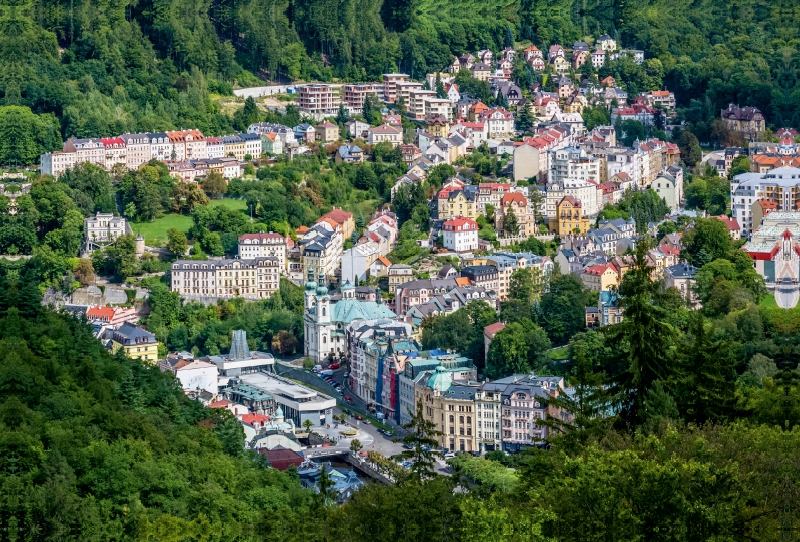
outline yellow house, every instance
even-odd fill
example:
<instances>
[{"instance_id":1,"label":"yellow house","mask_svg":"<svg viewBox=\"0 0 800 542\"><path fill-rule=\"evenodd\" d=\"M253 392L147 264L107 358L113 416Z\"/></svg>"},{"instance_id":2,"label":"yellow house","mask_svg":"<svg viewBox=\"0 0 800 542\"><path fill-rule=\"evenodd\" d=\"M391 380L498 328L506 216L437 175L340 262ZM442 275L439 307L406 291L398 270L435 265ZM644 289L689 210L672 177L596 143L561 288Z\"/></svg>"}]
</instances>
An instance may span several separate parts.
<instances>
[{"instance_id":1,"label":"yellow house","mask_svg":"<svg viewBox=\"0 0 800 542\"><path fill-rule=\"evenodd\" d=\"M450 125L446 117L440 114L431 114L426 117L426 130L431 134L435 136L444 138L448 136L450 127Z\"/></svg>"},{"instance_id":2,"label":"yellow house","mask_svg":"<svg viewBox=\"0 0 800 542\"><path fill-rule=\"evenodd\" d=\"M468 193L461 189L456 189L449 192L443 197L441 190L438 200L439 219L445 219L454 218L460 216L475 220L476 216L476 205L474 193Z\"/></svg>"},{"instance_id":3,"label":"yellow house","mask_svg":"<svg viewBox=\"0 0 800 542\"><path fill-rule=\"evenodd\" d=\"M153 334L127 321L117 329L110 332L110 336L112 345L112 353L115 353L121 349L123 349L125 355L130 358L143 360L154 363L158 360L158 342Z\"/></svg>"},{"instance_id":4,"label":"yellow house","mask_svg":"<svg viewBox=\"0 0 800 542\"><path fill-rule=\"evenodd\" d=\"M225 156L233 156L238 160L242 161L247 153L246 150L246 145L245 141L235 134L230 136L223 136L222 139Z\"/></svg>"},{"instance_id":5,"label":"yellow house","mask_svg":"<svg viewBox=\"0 0 800 542\"><path fill-rule=\"evenodd\" d=\"M556 217L549 220L550 232L563 237L575 233L575 229L580 230L576 233L586 233L590 228L590 223L589 218L583 215L581 202L571 195L567 195L560 200L556 207Z\"/></svg>"},{"instance_id":6,"label":"yellow house","mask_svg":"<svg viewBox=\"0 0 800 542\"><path fill-rule=\"evenodd\" d=\"M589 267L583 270L581 274L581 279L584 286L588 289L596 291L607 291L613 286L618 286L619 282L619 273L612 263L600 264Z\"/></svg>"}]
</instances>

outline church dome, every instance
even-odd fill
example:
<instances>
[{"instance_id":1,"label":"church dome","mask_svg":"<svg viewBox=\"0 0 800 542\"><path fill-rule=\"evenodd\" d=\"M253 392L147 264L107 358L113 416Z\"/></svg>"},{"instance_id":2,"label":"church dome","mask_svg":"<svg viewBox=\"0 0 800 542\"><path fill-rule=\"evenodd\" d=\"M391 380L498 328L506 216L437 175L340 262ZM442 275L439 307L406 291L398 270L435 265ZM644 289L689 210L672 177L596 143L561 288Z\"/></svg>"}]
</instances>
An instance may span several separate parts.
<instances>
[{"instance_id":1,"label":"church dome","mask_svg":"<svg viewBox=\"0 0 800 542\"><path fill-rule=\"evenodd\" d=\"M347 279L343 285L341 286L341 290L342 292L351 290L355 290L355 286Z\"/></svg>"},{"instance_id":2,"label":"church dome","mask_svg":"<svg viewBox=\"0 0 800 542\"><path fill-rule=\"evenodd\" d=\"M283 411L279 405L275 411L273 416L276 421L282 420L284 419L284 415Z\"/></svg>"},{"instance_id":3,"label":"church dome","mask_svg":"<svg viewBox=\"0 0 800 542\"><path fill-rule=\"evenodd\" d=\"M428 387L437 391L447 391L453 383L452 375L444 366L438 366L428 381Z\"/></svg>"},{"instance_id":4,"label":"church dome","mask_svg":"<svg viewBox=\"0 0 800 542\"><path fill-rule=\"evenodd\" d=\"M317 288L317 284L314 280L313 267L309 267L308 272L308 280L305 284L305 289L309 292L314 290Z\"/></svg>"}]
</instances>

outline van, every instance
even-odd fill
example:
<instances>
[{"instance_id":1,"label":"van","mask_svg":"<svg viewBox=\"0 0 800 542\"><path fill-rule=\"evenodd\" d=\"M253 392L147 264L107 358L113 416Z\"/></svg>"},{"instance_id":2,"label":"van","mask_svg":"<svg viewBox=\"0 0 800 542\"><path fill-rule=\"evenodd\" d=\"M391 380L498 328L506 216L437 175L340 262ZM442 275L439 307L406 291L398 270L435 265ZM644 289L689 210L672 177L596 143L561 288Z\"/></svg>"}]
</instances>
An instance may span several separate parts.
<instances>
[{"instance_id":1,"label":"van","mask_svg":"<svg viewBox=\"0 0 800 542\"><path fill-rule=\"evenodd\" d=\"M319 373L320 375L325 376L331 376L333 373L333 371L329 369L325 369L327 370L321 370Z\"/></svg>"},{"instance_id":2,"label":"van","mask_svg":"<svg viewBox=\"0 0 800 542\"><path fill-rule=\"evenodd\" d=\"M313 372L318 373L323 370L321 365L315 365L313 368Z\"/></svg>"}]
</instances>

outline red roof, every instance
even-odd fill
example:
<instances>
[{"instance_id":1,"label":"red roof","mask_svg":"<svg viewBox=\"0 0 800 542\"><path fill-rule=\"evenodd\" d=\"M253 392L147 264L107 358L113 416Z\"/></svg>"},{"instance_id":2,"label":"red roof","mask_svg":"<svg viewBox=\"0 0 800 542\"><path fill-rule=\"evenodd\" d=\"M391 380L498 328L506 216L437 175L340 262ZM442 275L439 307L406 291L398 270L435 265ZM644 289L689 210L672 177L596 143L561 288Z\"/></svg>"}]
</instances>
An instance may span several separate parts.
<instances>
[{"instance_id":1,"label":"red roof","mask_svg":"<svg viewBox=\"0 0 800 542\"><path fill-rule=\"evenodd\" d=\"M265 455L272 467L280 471L284 471L293 465L298 466L302 464L304 457L293 450L285 448L276 448L271 450L263 449L259 449L258 453Z\"/></svg>"},{"instance_id":2,"label":"red roof","mask_svg":"<svg viewBox=\"0 0 800 542\"><path fill-rule=\"evenodd\" d=\"M500 203L504 207L512 203L516 203L517 205L521 205L526 206L527 202L526 198L519 192L512 192L504 194L501 198Z\"/></svg>"},{"instance_id":3,"label":"red roof","mask_svg":"<svg viewBox=\"0 0 800 542\"><path fill-rule=\"evenodd\" d=\"M236 404L228 400L219 400L221 401L216 401L209 404L208 407L211 408L226 408L231 405Z\"/></svg>"},{"instance_id":4,"label":"red roof","mask_svg":"<svg viewBox=\"0 0 800 542\"><path fill-rule=\"evenodd\" d=\"M125 146L125 142L120 138L119 137L116 137L112 138L101 138L100 140L103 144L104 146L109 147L107 146L118 145Z\"/></svg>"},{"instance_id":5,"label":"red roof","mask_svg":"<svg viewBox=\"0 0 800 542\"><path fill-rule=\"evenodd\" d=\"M735 218L731 218L723 215L712 217L718 219L724 222L729 230L740 230L740 226Z\"/></svg>"},{"instance_id":6,"label":"red roof","mask_svg":"<svg viewBox=\"0 0 800 542\"><path fill-rule=\"evenodd\" d=\"M241 421L250 425L259 424L263 424L271 419L269 416L261 414L252 414L248 413L241 417Z\"/></svg>"},{"instance_id":7,"label":"red roof","mask_svg":"<svg viewBox=\"0 0 800 542\"><path fill-rule=\"evenodd\" d=\"M446 221L443 225L443 229L449 231L463 231L478 230L477 222L468 218L462 217L457 217Z\"/></svg>"},{"instance_id":8,"label":"red roof","mask_svg":"<svg viewBox=\"0 0 800 542\"><path fill-rule=\"evenodd\" d=\"M115 309L111 307L105 306L97 306L95 307L91 307L87 312L87 319L91 320L94 319L106 320L108 321L113 317L115 313Z\"/></svg>"},{"instance_id":9,"label":"red roof","mask_svg":"<svg viewBox=\"0 0 800 542\"><path fill-rule=\"evenodd\" d=\"M497 322L489 325L484 328L484 334L492 338L500 331L504 328L506 324L502 322Z\"/></svg>"},{"instance_id":10,"label":"red roof","mask_svg":"<svg viewBox=\"0 0 800 542\"><path fill-rule=\"evenodd\" d=\"M560 200L559 205L564 201L566 200L567 202L571 203L573 207L575 207L579 208L582 206L581 201L575 198L574 196L570 195L566 195Z\"/></svg>"},{"instance_id":11,"label":"red roof","mask_svg":"<svg viewBox=\"0 0 800 542\"><path fill-rule=\"evenodd\" d=\"M322 216L322 218L328 218L339 224L343 224L353 216L352 213L347 212L340 209L335 209Z\"/></svg>"},{"instance_id":12,"label":"red roof","mask_svg":"<svg viewBox=\"0 0 800 542\"><path fill-rule=\"evenodd\" d=\"M583 273L593 275L601 275L606 272L610 268L616 272L616 270L612 264L599 264L594 266L590 267L583 271Z\"/></svg>"}]
</instances>

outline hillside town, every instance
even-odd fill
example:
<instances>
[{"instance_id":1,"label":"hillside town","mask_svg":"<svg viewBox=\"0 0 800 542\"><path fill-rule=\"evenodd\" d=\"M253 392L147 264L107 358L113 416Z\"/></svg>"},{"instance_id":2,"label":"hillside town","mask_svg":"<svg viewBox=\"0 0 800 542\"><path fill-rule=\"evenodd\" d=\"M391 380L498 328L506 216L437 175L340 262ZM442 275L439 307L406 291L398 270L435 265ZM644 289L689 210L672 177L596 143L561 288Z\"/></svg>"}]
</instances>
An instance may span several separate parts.
<instances>
[{"instance_id":1,"label":"hillside town","mask_svg":"<svg viewBox=\"0 0 800 542\"><path fill-rule=\"evenodd\" d=\"M320 441L339 446L339 411L376 426L370 432L355 425L344 441L386 442L409 426L416 412L435 429L442 454L514 453L547 442L554 429L546 420L572 418L558 405L576 392L557 369L571 336L550 330L538 347L532 334L524 372L495 365L511 355L507 337L533 321L513 313L519 302L538 308L559 281L568 280L578 294L572 300L572 330L589 332L620 324L625 318L624 276L642 266L688 310L699 311L709 299L708 287L696 283L709 247L699 247L695 229L716 228L751 264L779 307L793 308L798 300L800 150L793 129L779 129L776 143L760 141L766 127L760 110L731 104L719 114L728 136L741 144L706 153L689 169L685 148L670 140L680 131L675 94L665 89L630 94L611 76L599 80L594 71L622 58L641 66L644 52L622 48L605 34L592 47L581 41L565 47L483 50L455 57L451 65L418 81L403 73L387 73L376 83L299 83L286 90L301 121L293 126L259 120L240 133L209 137L197 129L67 139L62 150L40 156L41 174L62 180L86 163L119 178L158 163L176 184L205 188L210 177L221 177L227 186L270 178L269 168L319 157L324 167L357 171L394 160L403 174L381 179L388 197L369 212L329 204L311 224L239 234L223 255L202 255L200 239L167 252L136 231L130 212L97 212L84 219L80 256L91 259L131 237L134 259L167 258L165 269L152 273L181 304L222 307L238 298L247 303L268 302L288 286L301 292L297 331L277 330L268 352L258 351L241 328L222 340L230 352L170 351L172 332L156 331L147 315L150 283L138 281L132 298L108 283L104 292L90 286L81 303L74 296L58 301L93 325L95 336L113 353L119 351L173 374L187 395L209 407L228 410L243 425L247 447L264 454L274 463L299 467L304 485L318 487L319 467L307 459ZM472 346L460 351L431 336L437 324L466 312L488 311L490 323L475 330ZM691 178L730 176L730 216L724 206L715 216L695 204ZM364 482L334 470L340 501L347 500ZM520 88L511 78L521 59L534 76L530 88ZM490 105L463 89L485 83ZM247 200L251 224L257 209ZM363 452L357 459L378 468Z\"/></svg>"}]
</instances>

